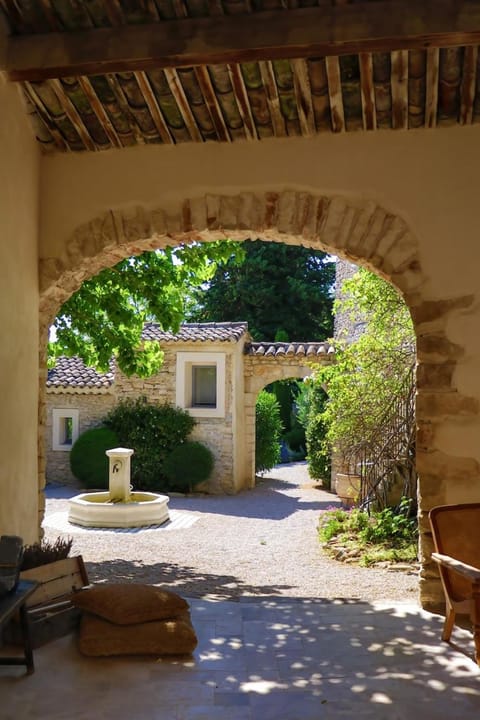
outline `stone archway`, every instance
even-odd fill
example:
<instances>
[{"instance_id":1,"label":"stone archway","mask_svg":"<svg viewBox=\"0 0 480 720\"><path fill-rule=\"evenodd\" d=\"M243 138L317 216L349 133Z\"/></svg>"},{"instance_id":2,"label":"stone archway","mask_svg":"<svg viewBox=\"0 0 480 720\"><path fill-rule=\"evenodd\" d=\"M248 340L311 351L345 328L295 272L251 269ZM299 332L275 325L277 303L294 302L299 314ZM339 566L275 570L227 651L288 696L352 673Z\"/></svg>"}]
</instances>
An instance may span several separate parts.
<instances>
[{"instance_id":1,"label":"stone archway","mask_svg":"<svg viewBox=\"0 0 480 720\"><path fill-rule=\"evenodd\" d=\"M45 348L48 327L60 306L88 277L130 255L185 242L217 240L226 236L241 240L251 237L321 248L369 268L388 280L398 288L411 312L416 330L418 362L417 379L417 467L420 478L420 513L422 574L420 586L422 603L427 607L437 604L442 596L437 575L430 562L431 542L427 519L428 509L437 504L471 500L471 485L480 479L480 464L474 459L445 454L435 447L435 437L441 424L479 413L478 401L458 392L454 383L454 369L462 349L449 340L446 333L447 322L455 311L471 306L474 297L468 296L432 301L425 294L426 279L423 273L417 240L403 218L370 200L294 191L244 192L232 195L209 195L186 199L174 209L151 209L140 207L108 211L77 229L66 245L62 258L44 259L40 266L40 326ZM43 415L46 359L42 353L40 367L40 485L44 485Z\"/></svg>"}]
</instances>

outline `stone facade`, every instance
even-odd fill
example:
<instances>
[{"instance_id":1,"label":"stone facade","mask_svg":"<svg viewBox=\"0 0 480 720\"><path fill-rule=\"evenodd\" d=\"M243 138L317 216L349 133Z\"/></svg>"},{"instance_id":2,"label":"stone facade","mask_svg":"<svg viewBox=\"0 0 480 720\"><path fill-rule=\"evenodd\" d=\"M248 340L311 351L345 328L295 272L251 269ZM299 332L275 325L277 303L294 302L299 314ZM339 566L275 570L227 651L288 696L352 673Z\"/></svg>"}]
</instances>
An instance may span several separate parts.
<instances>
[{"instance_id":1,"label":"stone facade","mask_svg":"<svg viewBox=\"0 0 480 720\"><path fill-rule=\"evenodd\" d=\"M53 410L78 410L79 418L79 434L101 424L102 419L116 403L116 397L113 391L103 393L86 392L82 393L63 393L49 392L47 396L45 429L46 435L46 477L48 482L73 485L78 483L70 471L70 453L66 450L53 450Z\"/></svg>"},{"instance_id":2,"label":"stone facade","mask_svg":"<svg viewBox=\"0 0 480 720\"><path fill-rule=\"evenodd\" d=\"M251 343L246 324L213 323L182 326L179 337L161 333L164 362L159 372L149 378L129 377L118 371L97 377L92 369L87 369L77 360L66 360L64 370L52 371L47 385L46 408L46 477L49 482L77 484L70 471L68 447L57 449L54 443L54 411L78 411L78 428L79 434L92 427L100 425L104 416L121 400L145 397L152 402L176 404L178 398L178 384L183 381L179 376L178 356L207 357L218 355L225 357L224 392L224 403L221 416L215 417L189 410L195 417L196 424L190 438L204 443L213 453L215 461L212 477L196 489L212 493L235 493L241 489L253 487L255 480L255 406L258 393L267 385L276 380L294 377L304 377L313 371L306 361L330 362L333 357L325 343ZM225 333L235 326L235 333L227 342L208 339L211 329ZM189 341L183 340L182 336L199 335Z\"/></svg>"}]
</instances>

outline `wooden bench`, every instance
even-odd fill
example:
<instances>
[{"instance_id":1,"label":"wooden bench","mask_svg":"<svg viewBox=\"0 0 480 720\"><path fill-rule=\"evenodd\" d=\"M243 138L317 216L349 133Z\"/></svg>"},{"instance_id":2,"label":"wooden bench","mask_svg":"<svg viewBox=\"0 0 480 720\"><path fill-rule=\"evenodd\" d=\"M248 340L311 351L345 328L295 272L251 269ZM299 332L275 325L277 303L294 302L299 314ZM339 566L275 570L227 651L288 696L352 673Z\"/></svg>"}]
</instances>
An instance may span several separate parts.
<instances>
[{"instance_id":1,"label":"wooden bench","mask_svg":"<svg viewBox=\"0 0 480 720\"><path fill-rule=\"evenodd\" d=\"M0 665L26 665L28 674L34 672L34 665L32 647L29 623L27 613L27 602L33 595L37 589L37 585L34 581L21 580L16 589L0 599L0 633L4 625L6 625L18 612L19 620L19 625L21 633L21 643L23 646L23 656L15 655L0 655Z\"/></svg>"}]
</instances>

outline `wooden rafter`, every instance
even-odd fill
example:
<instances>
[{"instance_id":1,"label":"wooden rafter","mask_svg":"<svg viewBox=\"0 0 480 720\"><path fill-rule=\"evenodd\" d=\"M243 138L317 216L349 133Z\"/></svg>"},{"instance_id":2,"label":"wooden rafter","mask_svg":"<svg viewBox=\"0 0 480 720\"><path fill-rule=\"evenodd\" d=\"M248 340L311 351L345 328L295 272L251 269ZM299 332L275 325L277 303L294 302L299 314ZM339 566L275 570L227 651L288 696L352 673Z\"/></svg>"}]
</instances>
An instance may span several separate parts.
<instances>
[{"instance_id":1,"label":"wooden rafter","mask_svg":"<svg viewBox=\"0 0 480 720\"><path fill-rule=\"evenodd\" d=\"M66 93L60 80L52 80L51 83L59 102L85 146L89 150L96 150L97 148L95 143L87 129L78 111Z\"/></svg>"},{"instance_id":2,"label":"wooden rafter","mask_svg":"<svg viewBox=\"0 0 480 720\"><path fill-rule=\"evenodd\" d=\"M393 51L391 54L391 81L392 103L392 125L394 129L408 129L408 51Z\"/></svg>"},{"instance_id":3,"label":"wooden rafter","mask_svg":"<svg viewBox=\"0 0 480 720\"><path fill-rule=\"evenodd\" d=\"M199 142L203 142L203 138L199 129L177 72L173 69L165 69L164 72L166 78L171 92L176 102L183 120L192 140Z\"/></svg>"},{"instance_id":4,"label":"wooden rafter","mask_svg":"<svg viewBox=\"0 0 480 720\"><path fill-rule=\"evenodd\" d=\"M315 134L316 130L310 83L307 66L305 60L301 59L296 59L291 62L294 75L294 83L299 119L302 135L308 136Z\"/></svg>"},{"instance_id":5,"label":"wooden rafter","mask_svg":"<svg viewBox=\"0 0 480 720\"><path fill-rule=\"evenodd\" d=\"M161 138L163 143L171 144L174 142L171 134L162 112L159 106L147 76L142 72L135 72L134 75L144 97L156 128Z\"/></svg>"},{"instance_id":6,"label":"wooden rafter","mask_svg":"<svg viewBox=\"0 0 480 720\"><path fill-rule=\"evenodd\" d=\"M99 99L93 87L88 78L80 77L78 79L80 85L92 108L109 139L113 147L122 147L122 144L112 123L103 105Z\"/></svg>"},{"instance_id":7,"label":"wooden rafter","mask_svg":"<svg viewBox=\"0 0 480 720\"><path fill-rule=\"evenodd\" d=\"M245 85L240 66L236 64L232 64L228 66L229 77L231 81L237 103L238 108L244 124L246 136L247 139L258 139L258 135Z\"/></svg>"},{"instance_id":8,"label":"wooden rafter","mask_svg":"<svg viewBox=\"0 0 480 720\"><path fill-rule=\"evenodd\" d=\"M195 67L195 73L198 83L206 102L217 136L220 141L227 142L231 141L230 133L226 124L211 81L207 68L203 66Z\"/></svg>"},{"instance_id":9,"label":"wooden rafter","mask_svg":"<svg viewBox=\"0 0 480 720\"><path fill-rule=\"evenodd\" d=\"M330 103L331 124L333 132L341 132L345 130L345 123L344 110L340 70L340 66L338 57L325 57Z\"/></svg>"},{"instance_id":10,"label":"wooden rafter","mask_svg":"<svg viewBox=\"0 0 480 720\"><path fill-rule=\"evenodd\" d=\"M281 112L279 95L273 68L271 62L259 62L259 64L262 81L265 88L274 134L277 137L284 137L286 133L285 121Z\"/></svg>"},{"instance_id":11,"label":"wooden rafter","mask_svg":"<svg viewBox=\"0 0 480 720\"><path fill-rule=\"evenodd\" d=\"M461 97L460 116L459 118L460 124L471 124L473 117L473 109L475 97L477 72L478 47L465 47L461 92Z\"/></svg>"},{"instance_id":12,"label":"wooden rafter","mask_svg":"<svg viewBox=\"0 0 480 720\"><path fill-rule=\"evenodd\" d=\"M362 108L363 126L365 130L376 130L376 124L375 90L373 80L373 62L371 53L360 53L359 60L361 83L361 90Z\"/></svg>"},{"instance_id":13,"label":"wooden rafter","mask_svg":"<svg viewBox=\"0 0 480 720\"><path fill-rule=\"evenodd\" d=\"M480 43L480 3L470 0L380 0L376 2L317 7L213 17L190 18L139 25L120 25L114 28L98 28L68 33L59 32L9 37L4 68L12 80L41 80L54 77L86 75L155 68L189 66L306 57L331 56L364 52L450 47ZM178 2L177 13L184 5Z\"/></svg>"},{"instance_id":14,"label":"wooden rafter","mask_svg":"<svg viewBox=\"0 0 480 720\"><path fill-rule=\"evenodd\" d=\"M24 88L41 119L51 134L57 148L62 151L69 151L70 147L65 139L58 129L54 121L45 105L33 86L29 83L25 83Z\"/></svg>"},{"instance_id":15,"label":"wooden rafter","mask_svg":"<svg viewBox=\"0 0 480 720\"><path fill-rule=\"evenodd\" d=\"M436 127L437 121L438 97L439 67L439 63L440 53L438 48L432 48L427 51L426 87L425 116L425 125L428 129Z\"/></svg>"}]
</instances>

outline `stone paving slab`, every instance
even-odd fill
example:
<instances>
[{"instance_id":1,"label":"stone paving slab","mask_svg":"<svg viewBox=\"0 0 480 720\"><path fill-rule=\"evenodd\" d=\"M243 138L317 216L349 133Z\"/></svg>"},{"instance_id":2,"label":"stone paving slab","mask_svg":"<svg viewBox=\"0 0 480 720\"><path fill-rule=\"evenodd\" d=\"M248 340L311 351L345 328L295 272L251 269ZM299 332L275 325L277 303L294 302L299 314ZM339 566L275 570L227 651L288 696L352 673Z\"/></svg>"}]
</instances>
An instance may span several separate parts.
<instances>
[{"instance_id":1,"label":"stone paving slab","mask_svg":"<svg viewBox=\"0 0 480 720\"><path fill-rule=\"evenodd\" d=\"M78 653L75 636L64 637L35 651L36 673L25 677L22 668L0 667L1 720L92 720L261 720L383 720L448 720L454 717L476 720L480 712L480 669L473 660L472 634L456 628L452 645L440 642L442 618L423 611L415 603L371 603L282 600L232 602L191 599L192 619L200 641L193 657L165 660L154 658L85 658Z\"/></svg>"}]
</instances>

